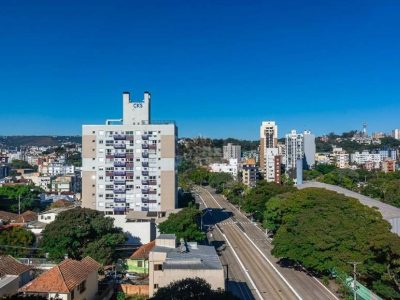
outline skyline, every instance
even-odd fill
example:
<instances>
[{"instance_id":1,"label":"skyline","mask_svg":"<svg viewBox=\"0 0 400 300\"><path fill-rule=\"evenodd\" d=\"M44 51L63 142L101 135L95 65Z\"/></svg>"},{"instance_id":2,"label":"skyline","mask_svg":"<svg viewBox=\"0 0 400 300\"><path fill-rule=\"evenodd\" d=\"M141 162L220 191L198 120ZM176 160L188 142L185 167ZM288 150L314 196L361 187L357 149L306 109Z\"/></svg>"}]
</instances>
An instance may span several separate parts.
<instances>
[{"instance_id":1,"label":"skyline","mask_svg":"<svg viewBox=\"0 0 400 300\"><path fill-rule=\"evenodd\" d=\"M241 1L217 1L212 3L184 2L175 1L168 5L162 2L144 3L95 1L82 3L75 1L62 1L56 6L49 1L2 3L0 23L1 27L0 54L2 58L0 98L3 107L0 111L1 135L79 135L82 124L100 124L111 118L121 118L122 91L130 91L133 99L141 99L146 89L152 93L153 120L176 120L180 137L203 136L220 138L229 137L256 140L261 121L274 120L278 123L280 137L294 129L301 131L308 129L317 135L361 129L362 123L367 122L369 132L383 131L387 133L400 126L395 116L400 114L400 88L396 81L400 64L400 42L396 37L400 32L400 20L396 17L400 3L395 1L380 3L364 1L325 3L317 1L248 4Z\"/></svg>"}]
</instances>

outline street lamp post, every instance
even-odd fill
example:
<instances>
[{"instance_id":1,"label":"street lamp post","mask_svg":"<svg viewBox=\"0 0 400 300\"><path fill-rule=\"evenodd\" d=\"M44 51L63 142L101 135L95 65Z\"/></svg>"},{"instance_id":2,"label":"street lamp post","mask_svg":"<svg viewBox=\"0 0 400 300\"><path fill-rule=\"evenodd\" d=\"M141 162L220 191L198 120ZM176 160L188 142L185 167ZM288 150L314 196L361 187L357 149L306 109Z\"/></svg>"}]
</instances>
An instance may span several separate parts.
<instances>
[{"instance_id":1,"label":"street lamp post","mask_svg":"<svg viewBox=\"0 0 400 300\"><path fill-rule=\"evenodd\" d=\"M356 281L357 283L356 278L356 266L359 264L361 264L361 262L351 261L352 262L348 262L348 263L353 265L353 290L354 300L357 300L357 288Z\"/></svg>"}]
</instances>

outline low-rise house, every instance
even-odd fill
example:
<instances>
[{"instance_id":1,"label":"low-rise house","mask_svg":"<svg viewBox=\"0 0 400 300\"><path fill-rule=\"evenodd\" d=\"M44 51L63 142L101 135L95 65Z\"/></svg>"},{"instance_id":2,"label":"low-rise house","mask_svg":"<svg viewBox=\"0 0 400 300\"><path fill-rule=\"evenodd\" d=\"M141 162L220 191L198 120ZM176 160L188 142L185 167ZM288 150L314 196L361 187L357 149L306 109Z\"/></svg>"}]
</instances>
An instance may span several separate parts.
<instances>
[{"instance_id":1,"label":"low-rise house","mask_svg":"<svg viewBox=\"0 0 400 300\"><path fill-rule=\"evenodd\" d=\"M9 296L13 295L17 293L19 288L30 281L32 277L32 267L21 263L15 259L11 256L6 255L4 256L0 256L0 297L5 296Z\"/></svg>"},{"instance_id":2,"label":"low-rise house","mask_svg":"<svg viewBox=\"0 0 400 300\"><path fill-rule=\"evenodd\" d=\"M149 295L151 298L158 289L166 286L172 282L187 278L193 278L197 277L202 278L208 282L213 290L221 289L225 289L224 270L214 247L210 246L199 245L195 242L191 242L185 243L182 239L180 245L176 248L176 236L173 234L161 234L155 241L155 245L149 254Z\"/></svg>"},{"instance_id":3,"label":"low-rise house","mask_svg":"<svg viewBox=\"0 0 400 300\"><path fill-rule=\"evenodd\" d=\"M19 215L14 213L4 211L0 211L0 222L4 224L5 223L10 223L23 224L35 221L38 219L38 215L34 212L29 210Z\"/></svg>"},{"instance_id":4,"label":"low-rise house","mask_svg":"<svg viewBox=\"0 0 400 300\"><path fill-rule=\"evenodd\" d=\"M75 300L96 300L96 296L98 291L98 271L100 264L88 256L80 261L69 259L65 260L56 266L45 272L41 275L21 288L20 291L29 295L41 295L47 297L48 299Z\"/></svg>"},{"instance_id":5,"label":"low-rise house","mask_svg":"<svg viewBox=\"0 0 400 300\"><path fill-rule=\"evenodd\" d=\"M54 221L57 216L62 212L75 208L75 206L71 205L72 206L55 208L39 213L38 216L38 221L48 224Z\"/></svg>"},{"instance_id":6,"label":"low-rise house","mask_svg":"<svg viewBox=\"0 0 400 300\"><path fill-rule=\"evenodd\" d=\"M135 273L143 275L145 275L149 273L149 265L148 267L149 255L150 251L154 248L155 244L155 240L139 247L129 258L127 261L127 271L130 273Z\"/></svg>"}]
</instances>

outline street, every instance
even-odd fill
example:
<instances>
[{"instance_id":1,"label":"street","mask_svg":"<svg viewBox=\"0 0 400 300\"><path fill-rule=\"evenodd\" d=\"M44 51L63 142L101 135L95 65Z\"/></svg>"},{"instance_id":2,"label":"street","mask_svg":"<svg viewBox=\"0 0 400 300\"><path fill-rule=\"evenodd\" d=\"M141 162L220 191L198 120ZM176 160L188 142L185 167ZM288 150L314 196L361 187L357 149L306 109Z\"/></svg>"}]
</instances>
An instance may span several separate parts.
<instances>
[{"instance_id":1,"label":"street","mask_svg":"<svg viewBox=\"0 0 400 300\"><path fill-rule=\"evenodd\" d=\"M282 266L278 262L271 254L272 246L265 234L264 230L258 227L220 195L216 194L210 188L197 187L198 200L206 210L203 210L203 226L213 225L212 238L216 244L225 250L220 251L222 263L229 266L229 274L228 289L242 299L327 299L338 300L336 296L332 293L317 279L300 270ZM253 298L247 294L251 291Z\"/></svg>"}]
</instances>

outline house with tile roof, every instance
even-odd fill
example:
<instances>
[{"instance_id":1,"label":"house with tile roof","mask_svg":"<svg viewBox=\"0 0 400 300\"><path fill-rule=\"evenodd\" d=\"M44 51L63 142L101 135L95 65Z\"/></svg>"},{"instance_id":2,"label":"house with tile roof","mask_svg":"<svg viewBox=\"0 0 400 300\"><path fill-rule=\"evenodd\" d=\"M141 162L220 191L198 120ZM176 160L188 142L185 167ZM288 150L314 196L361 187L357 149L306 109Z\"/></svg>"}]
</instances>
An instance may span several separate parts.
<instances>
[{"instance_id":1,"label":"house with tile roof","mask_svg":"<svg viewBox=\"0 0 400 300\"><path fill-rule=\"evenodd\" d=\"M30 295L45 295L48 299L73 300L95 300L98 289L98 269L100 268L100 264L88 256L80 261L70 259L66 259L56 266L45 272L41 275L21 288L20 292Z\"/></svg>"},{"instance_id":2,"label":"house with tile roof","mask_svg":"<svg viewBox=\"0 0 400 300\"><path fill-rule=\"evenodd\" d=\"M7 255L0 255L0 297L7 295L13 295L18 292L18 288L22 286L31 280L32 276L32 267L21 263L11 256Z\"/></svg>"},{"instance_id":3,"label":"house with tile roof","mask_svg":"<svg viewBox=\"0 0 400 300\"><path fill-rule=\"evenodd\" d=\"M148 265L149 255L150 251L154 248L155 244L155 240L139 247L127 260L127 272L132 273L136 273L141 275L145 275L149 273Z\"/></svg>"}]
</instances>

